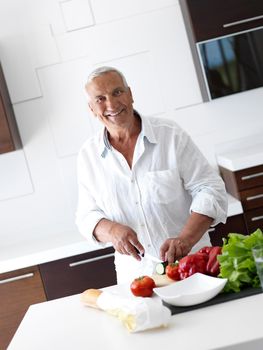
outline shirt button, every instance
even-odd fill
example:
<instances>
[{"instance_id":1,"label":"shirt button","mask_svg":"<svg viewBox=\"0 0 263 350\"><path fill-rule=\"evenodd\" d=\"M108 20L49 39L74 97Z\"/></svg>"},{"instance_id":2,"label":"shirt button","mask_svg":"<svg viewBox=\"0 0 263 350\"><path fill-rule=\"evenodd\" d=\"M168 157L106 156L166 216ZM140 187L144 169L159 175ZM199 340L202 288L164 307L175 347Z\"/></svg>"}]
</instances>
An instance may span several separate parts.
<instances>
[{"instance_id":1,"label":"shirt button","mask_svg":"<svg viewBox=\"0 0 263 350\"><path fill-rule=\"evenodd\" d=\"M141 223L141 227L144 227L146 225L142 224Z\"/></svg>"},{"instance_id":2,"label":"shirt button","mask_svg":"<svg viewBox=\"0 0 263 350\"><path fill-rule=\"evenodd\" d=\"M137 201L134 203L137 205L140 203Z\"/></svg>"},{"instance_id":3,"label":"shirt button","mask_svg":"<svg viewBox=\"0 0 263 350\"><path fill-rule=\"evenodd\" d=\"M131 179L131 183L134 183L134 179Z\"/></svg>"},{"instance_id":4,"label":"shirt button","mask_svg":"<svg viewBox=\"0 0 263 350\"><path fill-rule=\"evenodd\" d=\"M149 244L146 246L149 248L152 246Z\"/></svg>"}]
</instances>

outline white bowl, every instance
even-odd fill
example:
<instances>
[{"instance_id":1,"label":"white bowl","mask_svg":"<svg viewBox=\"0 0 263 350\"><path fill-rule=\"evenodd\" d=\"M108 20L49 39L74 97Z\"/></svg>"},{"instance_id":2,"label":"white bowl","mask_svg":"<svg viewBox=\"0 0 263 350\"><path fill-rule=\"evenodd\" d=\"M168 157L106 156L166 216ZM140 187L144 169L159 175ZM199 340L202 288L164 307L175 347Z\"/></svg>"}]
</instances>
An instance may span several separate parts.
<instances>
[{"instance_id":1,"label":"white bowl","mask_svg":"<svg viewBox=\"0 0 263 350\"><path fill-rule=\"evenodd\" d=\"M198 304L209 300L216 296L224 287L227 281L227 279L218 278L209 276L200 273L196 273L191 276L185 279L164 287L154 288L154 292L164 301L169 304L177 306L189 306Z\"/></svg>"}]
</instances>

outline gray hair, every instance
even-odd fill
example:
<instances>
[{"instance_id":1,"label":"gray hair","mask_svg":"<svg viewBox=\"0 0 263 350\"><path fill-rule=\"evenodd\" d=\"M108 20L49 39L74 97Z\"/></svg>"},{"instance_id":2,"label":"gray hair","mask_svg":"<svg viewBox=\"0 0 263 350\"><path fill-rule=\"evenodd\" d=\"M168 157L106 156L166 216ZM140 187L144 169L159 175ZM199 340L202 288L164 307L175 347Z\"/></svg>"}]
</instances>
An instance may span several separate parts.
<instances>
[{"instance_id":1,"label":"gray hair","mask_svg":"<svg viewBox=\"0 0 263 350\"><path fill-rule=\"evenodd\" d=\"M122 72L121 72L117 69L113 67L107 66L104 66L97 68L90 73L87 79L86 85L87 85L92 82L93 79L109 72L114 72L118 74L121 78L125 87L128 87L127 81Z\"/></svg>"}]
</instances>

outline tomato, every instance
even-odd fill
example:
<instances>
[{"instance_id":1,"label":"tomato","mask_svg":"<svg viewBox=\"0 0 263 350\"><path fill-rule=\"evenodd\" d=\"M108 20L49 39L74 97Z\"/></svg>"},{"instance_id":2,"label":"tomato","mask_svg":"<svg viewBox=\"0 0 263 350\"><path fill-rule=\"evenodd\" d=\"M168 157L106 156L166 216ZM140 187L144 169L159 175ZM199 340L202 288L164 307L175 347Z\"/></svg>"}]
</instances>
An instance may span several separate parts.
<instances>
[{"instance_id":1,"label":"tomato","mask_svg":"<svg viewBox=\"0 0 263 350\"><path fill-rule=\"evenodd\" d=\"M172 279L177 281L180 280L180 274L178 268L178 264L176 263L171 263L169 264L168 264L165 271L167 276Z\"/></svg>"},{"instance_id":2,"label":"tomato","mask_svg":"<svg viewBox=\"0 0 263 350\"><path fill-rule=\"evenodd\" d=\"M134 279L130 286L131 291L133 294L133 295L141 297L148 297L152 296L153 292L153 288L157 287L156 286L154 281L151 277L147 276L141 276L141 277Z\"/></svg>"}]
</instances>

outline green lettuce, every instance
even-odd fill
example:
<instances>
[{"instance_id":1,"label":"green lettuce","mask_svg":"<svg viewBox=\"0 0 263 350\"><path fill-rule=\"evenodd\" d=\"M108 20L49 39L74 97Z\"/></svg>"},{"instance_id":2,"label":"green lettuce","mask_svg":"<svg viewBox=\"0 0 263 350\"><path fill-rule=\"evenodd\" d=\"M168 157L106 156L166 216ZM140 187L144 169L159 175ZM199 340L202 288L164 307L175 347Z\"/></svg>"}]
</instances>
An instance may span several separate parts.
<instances>
[{"instance_id":1,"label":"green lettuce","mask_svg":"<svg viewBox=\"0 0 263 350\"><path fill-rule=\"evenodd\" d=\"M255 232L248 235L244 235L236 233L229 233L228 238L223 238L222 255L217 256L220 264L220 272L219 277L225 278L229 279L224 289L225 293L230 291L239 292L243 288L250 286L255 287L260 287L260 283L251 249L256 245L263 244L263 232L258 228Z\"/></svg>"}]
</instances>

